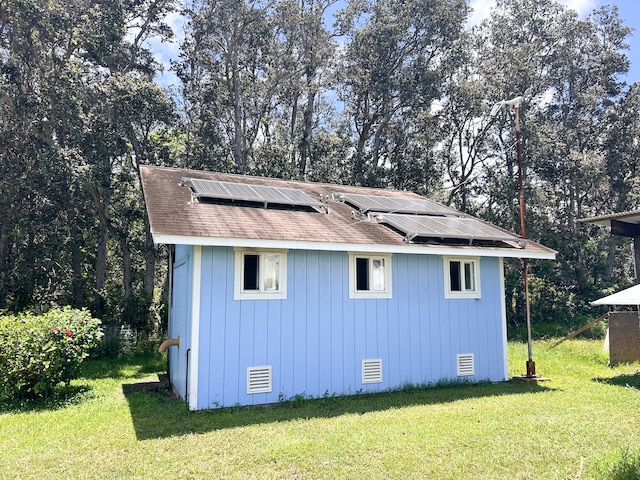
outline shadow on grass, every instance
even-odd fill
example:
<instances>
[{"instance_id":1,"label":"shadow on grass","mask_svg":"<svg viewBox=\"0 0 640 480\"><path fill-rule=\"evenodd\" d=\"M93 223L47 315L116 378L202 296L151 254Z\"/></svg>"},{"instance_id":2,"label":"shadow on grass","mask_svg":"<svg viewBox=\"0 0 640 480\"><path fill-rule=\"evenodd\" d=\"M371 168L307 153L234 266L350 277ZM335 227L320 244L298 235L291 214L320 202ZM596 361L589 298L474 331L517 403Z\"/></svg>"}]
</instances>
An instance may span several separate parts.
<instances>
[{"instance_id":1,"label":"shadow on grass","mask_svg":"<svg viewBox=\"0 0 640 480\"><path fill-rule=\"evenodd\" d=\"M542 393L556 390L534 382L528 383L515 380L499 383L453 384L424 387L411 387L391 392L345 396L333 396L316 399L299 399L263 406L236 407L190 412L185 402L178 399L171 393L166 379L162 378L159 382L140 384L123 384L123 391L128 402L136 434L138 440L154 439L189 434L196 434L237 427L314 418L330 418L345 415L364 415L368 413L421 405L442 404L476 398L495 396Z\"/></svg>"},{"instance_id":2,"label":"shadow on grass","mask_svg":"<svg viewBox=\"0 0 640 480\"><path fill-rule=\"evenodd\" d=\"M80 404L94 397L93 389L87 385L64 385L56 388L53 393L45 397L37 397L21 399L10 399L0 401L0 413L17 413L58 410L70 406Z\"/></svg>"},{"instance_id":3,"label":"shadow on grass","mask_svg":"<svg viewBox=\"0 0 640 480\"><path fill-rule=\"evenodd\" d=\"M593 381L606 384L639 390L640 390L640 371L633 374L621 374L613 377L601 378L594 378Z\"/></svg>"},{"instance_id":4,"label":"shadow on grass","mask_svg":"<svg viewBox=\"0 0 640 480\"><path fill-rule=\"evenodd\" d=\"M77 377L80 381L85 380L116 379L126 379L140 377L166 371L166 358L158 354L140 353L135 353L116 357L86 360L80 365ZM43 397L29 397L21 399L0 399L0 413L16 413L36 411L56 410L84 402L95 397L92 385L58 385L51 394Z\"/></svg>"}]
</instances>

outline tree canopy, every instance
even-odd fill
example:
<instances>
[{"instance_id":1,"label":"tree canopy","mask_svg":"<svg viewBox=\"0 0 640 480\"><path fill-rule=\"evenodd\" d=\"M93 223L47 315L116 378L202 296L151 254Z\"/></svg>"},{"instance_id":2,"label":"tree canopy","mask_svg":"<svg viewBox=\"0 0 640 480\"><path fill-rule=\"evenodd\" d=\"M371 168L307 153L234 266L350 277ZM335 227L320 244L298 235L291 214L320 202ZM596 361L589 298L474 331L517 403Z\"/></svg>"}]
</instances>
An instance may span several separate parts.
<instances>
[{"instance_id":1,"label":"tree canopy","mask_svg":"<svg viewBox=\"0 0 640 480\"><path fill-rule=\"evenodd\" d=\"M172 0L4 0L0 5L0 310L40 309L53 303L89 307L96 316L149 329L161 328L162 293L166 286L166 252L153 244L145 215L138 172L141 163L411 190L518 232L517 171L513 108L491 109L497 102L523 95L521 108L528 236L560 251L556 262L533 262L530 275L534 321L570 322L589 313L588 302L604 291L634 282L629 241L579 221L586 216L638 208L639 86L625 84L627 40L630 32L614 7L604 6L584 18L553 0L498 0L490 18L471 28L465 26L471 11L465 0L192 0L184 3ZM149 45L173 39L168 17L179 14L186 21L179 56L171 65L179 83L169 90L158 81L162 69ZM515 325L524 319L519 265L506 263L508 321Z\"/></svg>"}]
</instances>

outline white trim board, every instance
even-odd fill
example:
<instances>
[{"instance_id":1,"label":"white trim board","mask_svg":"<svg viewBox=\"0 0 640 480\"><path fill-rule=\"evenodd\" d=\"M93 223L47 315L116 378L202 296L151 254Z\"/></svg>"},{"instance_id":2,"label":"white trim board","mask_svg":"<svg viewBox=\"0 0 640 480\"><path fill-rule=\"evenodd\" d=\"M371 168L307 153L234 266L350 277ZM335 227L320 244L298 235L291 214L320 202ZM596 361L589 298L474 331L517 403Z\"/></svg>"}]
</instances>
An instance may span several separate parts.
<instances>
[{"instance_id":1,"label":"white trim board","mask_svg":"<svg viewBox=\"0 0 640 480\"><path fill-rule=\"evenodd\" d=\"M198 409L198 377L199 371L198 367L199 361L199 338L201 287L202 253L201 246L196 245L193 250L192 293L191 324L191 334L190 349L188 371L188 399L189 409L193 411Z\"/></svg>"},{"instance_id":2,"label":"white trim board","mask_svg":"<svg viewBox=\"0 0 640 480\"><path fill-rule=\"evenodd\" d=\"M374 253L390 253L432 255L467 256L540 259L555 260L556 252L529 252L516 248L479 247L467 246L448 246L426 245L420 244L408 245L354 244L327 242L293 241L255 239L206 237L171 235L158 234L152 233L155 244L215 246L236 247L248 247L268 249L278 249L359 252Z\"/></svg>"},{"instance_id":3,"label":"white trim board","mask_svg":"<svg viewBox=\"0 0 640 480\"><path fill-rule=\"evenodd\" d=\"M501 306L502 339L503 365L503 374L505 382L509 380L508 359L508 346L507 327L506 304L505 276L504 273L504 263L503 259L499 259L500 289L500 298L502 299Z\"/></svg>"}]
</instances>

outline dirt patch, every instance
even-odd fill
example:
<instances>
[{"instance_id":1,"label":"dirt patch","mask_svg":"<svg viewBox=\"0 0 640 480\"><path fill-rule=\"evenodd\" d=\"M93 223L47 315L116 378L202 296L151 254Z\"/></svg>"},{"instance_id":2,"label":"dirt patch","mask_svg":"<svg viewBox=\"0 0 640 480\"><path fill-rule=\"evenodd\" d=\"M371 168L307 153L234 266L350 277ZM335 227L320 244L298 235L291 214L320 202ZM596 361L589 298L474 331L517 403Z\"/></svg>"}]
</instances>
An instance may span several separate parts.
<instances>
[{"instance_id":1,"label":"dirt patch","mask_svg":"<svg viewBox=\"0 0 640 480\"><path fill-rule=\"evenodd\" d=\"M122 384L123 392L125 395L133 393L142 392L149 392L170 391L170 384L167 376L160 376L158 381L145 382L141 382L129 384Z\"/></svg>"}]
</instances>

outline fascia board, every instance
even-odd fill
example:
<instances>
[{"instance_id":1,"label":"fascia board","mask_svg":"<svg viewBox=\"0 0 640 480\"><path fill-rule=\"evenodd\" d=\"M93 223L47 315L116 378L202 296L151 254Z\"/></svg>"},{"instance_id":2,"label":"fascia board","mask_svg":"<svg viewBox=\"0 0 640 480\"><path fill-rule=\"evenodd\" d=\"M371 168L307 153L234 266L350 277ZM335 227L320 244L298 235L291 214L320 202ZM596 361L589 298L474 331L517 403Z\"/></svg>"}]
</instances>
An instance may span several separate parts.
<instances>
[{"instance_id":1,"label":"fascia board","mask_svg":"<svg viewBox=\"0 0 640 480\"><path fill-rule=\"evenodd\" d=\"M542 259L555 260L556 251L542 252L530 252L520 249L510 249L441 246L429 245L396 245L339 243L327 242L293 241L235 238L202 237L159 234L154 233L153 237L155 244L162 244L212 246L262 248L302 250L335 251L348 251L368 253L391 253L406 254L467 256L472 255L485 257Z\"/></svg>"}]
</instances>

